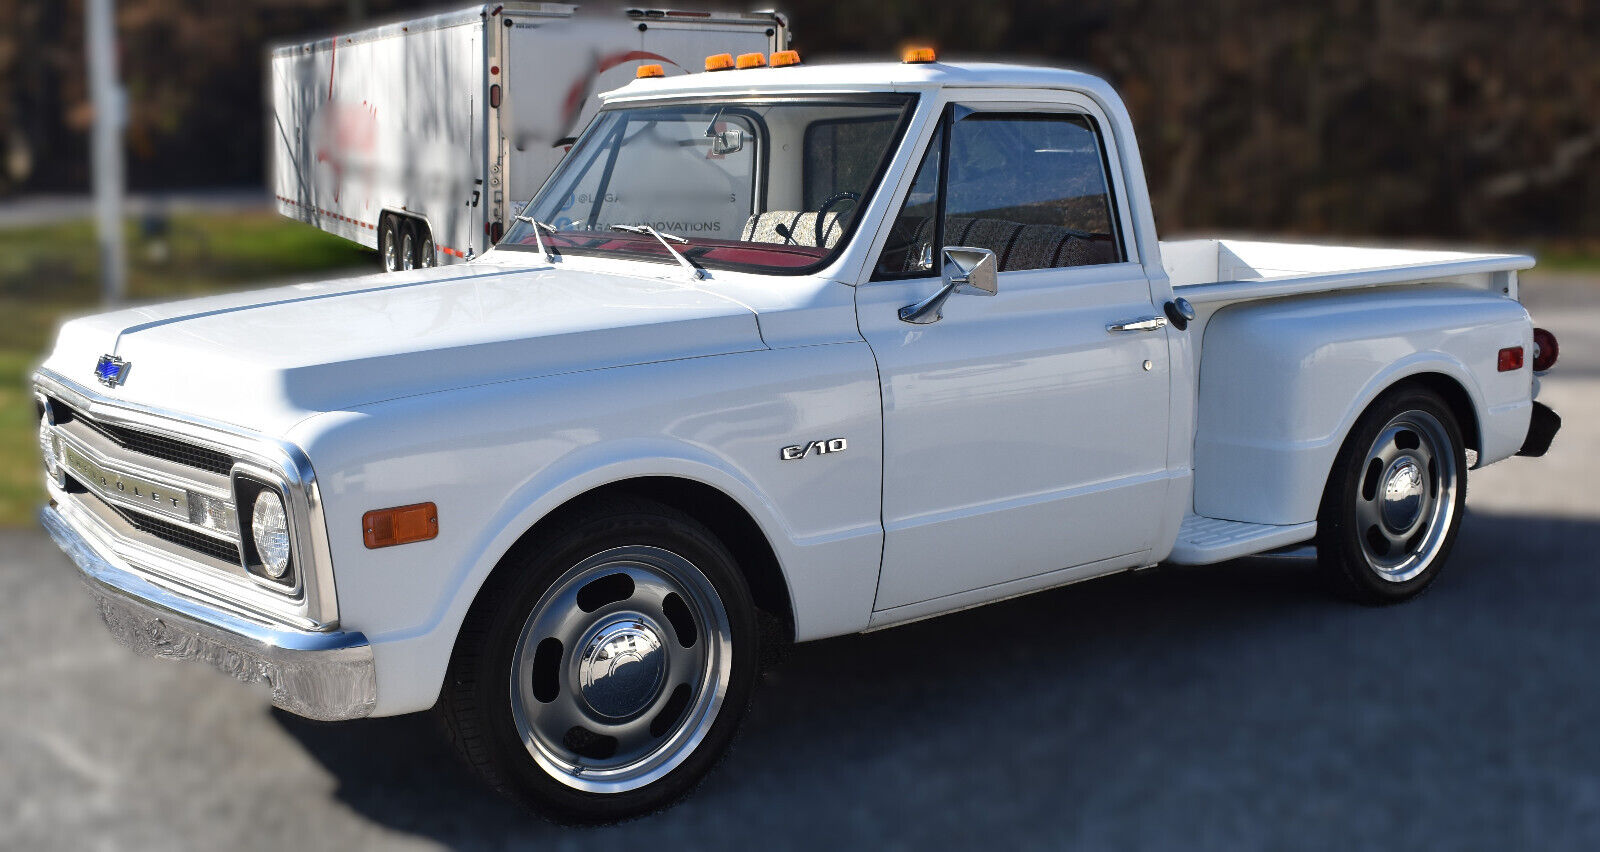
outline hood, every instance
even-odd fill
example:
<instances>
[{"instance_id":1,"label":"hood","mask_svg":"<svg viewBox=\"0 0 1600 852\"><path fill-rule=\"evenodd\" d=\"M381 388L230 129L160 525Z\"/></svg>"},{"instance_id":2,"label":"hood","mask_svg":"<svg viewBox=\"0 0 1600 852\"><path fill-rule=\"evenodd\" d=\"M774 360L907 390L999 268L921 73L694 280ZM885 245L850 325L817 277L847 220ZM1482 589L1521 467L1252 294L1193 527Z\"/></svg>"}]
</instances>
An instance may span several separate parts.
<instances>
[{"instance_id":1,"label":"hood","mask_svg":"<svg viewBox=\"0 0 1600 852\"><path fill-rule=\"evenodd\" d=\"M765 348L754 313L742 304L688 283L597 272L485 266L481 263L302 285L129 309L75 320L64 325L45 368L112 398L192 414L253 429L283 428L309 413L350 408L388 399L492 382ZM123 383L109 390L95 380L93 369L102 354L114 354L129 363Z\"/></svg>"}]
</instances>

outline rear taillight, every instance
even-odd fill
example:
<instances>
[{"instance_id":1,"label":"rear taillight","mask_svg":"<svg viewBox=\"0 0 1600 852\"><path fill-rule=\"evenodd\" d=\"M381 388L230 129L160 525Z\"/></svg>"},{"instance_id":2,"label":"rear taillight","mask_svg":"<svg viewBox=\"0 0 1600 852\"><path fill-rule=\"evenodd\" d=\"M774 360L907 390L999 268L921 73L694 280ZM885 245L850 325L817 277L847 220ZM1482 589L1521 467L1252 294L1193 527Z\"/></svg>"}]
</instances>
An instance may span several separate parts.
<instances>
[{"instance_id":1,"label":"rear taillight","mask_svg":"<svg viewBox=\"0 0 1600 852\"><path fill-rule=\"evenodd\" d=\"M1542 328L1535 328L1533 332L1533 371L1542 372L1549 370L1556 363L1559 353L1559 347L1555 336L1550 332Z\"/></svg>"},{"instance_id":2,"label":"rear taillight","mask_svg":"<svg viewBox=\"0 0 1600 852\"><path fill-rule=\"evenodd\" d=\"M1502 348L1498 353L1497 367L1500 372L1520 370L1524 364L1524 350L1521 346Z\"/></svg>"}]
</instances>

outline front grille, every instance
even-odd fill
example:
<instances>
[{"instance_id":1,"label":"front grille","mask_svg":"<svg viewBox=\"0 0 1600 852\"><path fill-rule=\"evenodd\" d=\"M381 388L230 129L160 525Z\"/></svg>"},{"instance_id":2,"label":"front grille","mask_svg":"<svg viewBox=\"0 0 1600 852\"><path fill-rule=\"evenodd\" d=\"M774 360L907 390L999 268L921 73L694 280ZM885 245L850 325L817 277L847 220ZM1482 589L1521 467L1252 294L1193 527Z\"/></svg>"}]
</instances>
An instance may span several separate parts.
<instances>
[{"instance_id":1,"label":"front grille","mask_svg":"<svg viewBox=\"0 0 1600 852\"><path fill-rule=\"evenodd\" d=\"M149 516L127 511L117 507L112 507L114 511L132 526L147 534L224 562L238 565L241 561L240 551L236 545L193 532L180 526Z\"/></svg>"},{"instance_id":2,"label":"front grille","mask_svg":"<svg viewBox=\"0 0 1600 852\"><path fill-rule=\"evenodd\" d=\"M82 423L123 448L133 452L223 475L230 474L234 459L226 453L163 436L124 427L97 422L55 399L54 405L68 413L70 420Z\"/></svg>"}]
</instances>

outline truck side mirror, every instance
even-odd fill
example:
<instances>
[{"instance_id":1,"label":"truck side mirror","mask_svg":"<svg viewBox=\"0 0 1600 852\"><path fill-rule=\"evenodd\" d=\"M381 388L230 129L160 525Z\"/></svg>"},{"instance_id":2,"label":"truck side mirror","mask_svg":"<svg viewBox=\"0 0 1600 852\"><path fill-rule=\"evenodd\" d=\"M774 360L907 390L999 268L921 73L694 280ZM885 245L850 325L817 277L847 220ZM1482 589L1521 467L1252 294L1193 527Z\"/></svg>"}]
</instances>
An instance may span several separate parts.
<instances>
[{"instance_id":1,"label":"truck side mirror","mask_svg":"<svg viewBox=\"0 0 1600 852\"><path fill-rule=\"evenodd\" d=\"M997 294L997 256L988 249L965 247L944 247L945 264L944 275L947 281L955 285L955 293L991 296Z\"/></svg>"},{"instance_id":2,"label":"truck side mirror","mask_svg":"<svg viewBox=\"0 0 1600 852\"><path fill-rule=\"evenodd\" d=\"M724 156L742 151L745 144L745 133L741 128L733 127L712 135L713 142L712 147L713 154L717 156Z\"/></svg>"},{"instance_id":3,"label":"truck side mirror","mask_svg":"<svg viewBox=\"0 0 1600 852\"><path fill-rule=\"evenodd\" d=\"M942 308L945 301L954 293L971 295L992 296L998 292L997 262L995 254L987 249L968 247L944 247L944 286L928 297L916 303L901 308L898 315L901 320L917 324L928 324L942 319Z\"/></svg>"}]
</instances>

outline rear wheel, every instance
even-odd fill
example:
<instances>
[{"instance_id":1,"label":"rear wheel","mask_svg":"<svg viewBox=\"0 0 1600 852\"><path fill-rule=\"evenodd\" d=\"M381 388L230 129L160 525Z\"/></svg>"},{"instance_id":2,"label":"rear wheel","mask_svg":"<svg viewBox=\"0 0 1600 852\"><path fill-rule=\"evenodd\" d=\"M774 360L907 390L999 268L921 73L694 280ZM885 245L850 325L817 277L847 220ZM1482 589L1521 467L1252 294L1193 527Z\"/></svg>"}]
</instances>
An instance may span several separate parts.
<instances>
[{"instance_id":1,"label":"rear wheel","mask_svg":"<svg viewBox=\"0 0 1600 852\"><path fill-rule=\"evenodd\" d=\"M1363 414L1341 448L1329 478L1318 517L1318 559L1342 592L1366 604L1398 603L1420 594L1436 577L1453 545L1464 509L1466 459L1461 430L1448 405L1437 394L1419 387L1401 387L1384 394Z\"/></svg>"},{"instance_id":2,"label":"rear wheel","mask_svg":"<svg viewBox=\"0 0 1600 852\"><path fill-rule=\"evenodd\" d=\"M380 259L385 272L393 272L401 269L400 250L400 227L396 217L392 216L384 216L381 220L379 230L379 249Z\"/></svg>"},{"instance_id":3,"label":"rear wheel","mask_svg":"<svg viewBox=\"0 0 1600 852\"><path fill-rule=\"evenodd\" d=\"M418 235L416 222L408 218L400 224L400 238L399 261L401 269L408 270L415 268L416 264Z\"/></svg>"},{"instance_id":4,"label":"rear wheel","mask_svg":"<svg viewBox=\"0 0 1600 852\"><path fill-rule=\"evenodd\" d=\"M753 688L759 658L755 616L748 590L729 552L704 527L676 510L650 501L626 499L570 516L507 558L464 624L439 710L459 751L491 784L546 815L566 821L611 821L659 809L687 793L716 762L733 736Z\"/></svg>"},{"instance_id":5,"label":"rear wheel","mask_svg":"<svg viewBox=\"0 0 1600 852\"><path fill-rule=\"evenodd\" d=\"M436 255L434 243L429 226L424 222L416 223L417 238L415 244L415 256L412 261L415 268L430 268L435 266L435 259Z\"/></svg>"}]
</instances>

